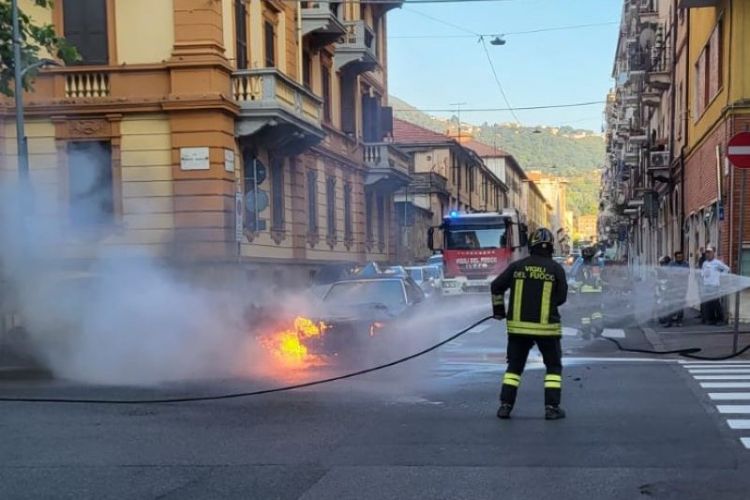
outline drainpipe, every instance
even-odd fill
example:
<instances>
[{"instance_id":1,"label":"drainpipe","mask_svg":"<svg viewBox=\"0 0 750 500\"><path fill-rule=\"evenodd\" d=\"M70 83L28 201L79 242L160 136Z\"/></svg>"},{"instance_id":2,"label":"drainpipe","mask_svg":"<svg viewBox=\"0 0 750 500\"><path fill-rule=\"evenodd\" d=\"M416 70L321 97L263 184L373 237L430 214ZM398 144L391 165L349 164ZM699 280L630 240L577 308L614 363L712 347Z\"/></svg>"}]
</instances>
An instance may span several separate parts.
<instances>
[{"instance_id":1,"label":"drainpipe","mask_svg":"<svg viewBox=\"0 0 750 500\"><path fill-rule=\"evenodd\" d=\"M303 54L303 41L302 18L302 1L298 0L297 5L296 11L297 33L298 51L297 55L298 61L298 71L297 78L299 83L304 85L304 81Z\"/></svg>"}]
</instances>

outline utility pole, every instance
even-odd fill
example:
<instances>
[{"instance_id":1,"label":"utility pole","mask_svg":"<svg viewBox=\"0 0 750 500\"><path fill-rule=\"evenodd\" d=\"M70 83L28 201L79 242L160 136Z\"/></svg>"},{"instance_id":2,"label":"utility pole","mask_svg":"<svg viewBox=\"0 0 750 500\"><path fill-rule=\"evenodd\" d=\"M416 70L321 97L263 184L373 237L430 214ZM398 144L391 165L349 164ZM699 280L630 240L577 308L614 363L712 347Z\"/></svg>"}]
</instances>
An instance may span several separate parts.
<instances>
[{"instance_id":1,"label":"utility pole","mask_svg":"<svg viewBox=\"0 0 750 500\"><path fill-rule=\"evenodd\" d=\"M28 187L29 175L28 153L27 142L25 135L24 106L23 99L23 75L21 55L21 37L19 21L19 17L18 0L11 0L13 35L14 71L16 118L18 167L19 179L24 197L27 195L26 191Z\"/></svg>"}]
</instances>

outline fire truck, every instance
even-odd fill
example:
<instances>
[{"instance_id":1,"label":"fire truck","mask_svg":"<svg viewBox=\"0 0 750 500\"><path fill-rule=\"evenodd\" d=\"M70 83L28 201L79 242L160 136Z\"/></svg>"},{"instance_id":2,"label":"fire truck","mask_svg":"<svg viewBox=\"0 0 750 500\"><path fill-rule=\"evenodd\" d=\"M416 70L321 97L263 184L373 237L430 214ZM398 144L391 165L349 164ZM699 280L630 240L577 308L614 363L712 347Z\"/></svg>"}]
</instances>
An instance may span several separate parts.
<instances>
[{"instance_id":1,"label":"fire truck","mask_svg":"<svg viewBox=\"0 0 750 500\"><path fill-rule=\"evenodd\" d=\"M474 293L488 293L493 279L498 275L512 262L528 255L527 241L528 237L528 227L520 221L520 213L514 209L504 209L500 212L467 214L454 212L445 217L439 227L430 228L428 235L428 246L433 252L440 251L443 256L444 277L441 290L443 296L450 296ZM436 245L436 239L442 239L442 244Z\"/></svg>"}]
</instances>

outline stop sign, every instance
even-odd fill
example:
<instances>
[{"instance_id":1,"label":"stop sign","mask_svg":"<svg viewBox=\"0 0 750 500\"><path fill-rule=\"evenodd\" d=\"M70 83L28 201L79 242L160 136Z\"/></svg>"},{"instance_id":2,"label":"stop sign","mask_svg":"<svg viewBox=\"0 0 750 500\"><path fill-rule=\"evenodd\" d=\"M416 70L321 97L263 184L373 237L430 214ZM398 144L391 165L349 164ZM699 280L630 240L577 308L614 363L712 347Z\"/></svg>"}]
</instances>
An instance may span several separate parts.
<instances>
[{"instance_id":1,"label":"stop sign","mask_svg":"<svg viewBox=\"0 0 750 500\"><path fill-rule=\"evenodd\" d=\"M750 132L741 132L732 137L728 143L727 159L737 168L750 168Z\"/></svg>"}]
</instances>

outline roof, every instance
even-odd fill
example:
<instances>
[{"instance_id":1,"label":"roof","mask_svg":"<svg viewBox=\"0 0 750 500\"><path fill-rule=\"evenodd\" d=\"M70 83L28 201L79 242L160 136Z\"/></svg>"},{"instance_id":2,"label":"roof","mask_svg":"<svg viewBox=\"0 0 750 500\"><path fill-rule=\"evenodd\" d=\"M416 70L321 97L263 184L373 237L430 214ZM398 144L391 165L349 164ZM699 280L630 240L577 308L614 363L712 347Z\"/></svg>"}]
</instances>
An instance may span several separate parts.
<instances>
[{"instance_id":1,"label":"roof","mask_svg":"<svg viewBox=\"0 0 750 500\"><path fill-rule=\"evenodd\" d=\"M509 153L500 148L484 143L475 140L471 140L463 143L464 146L472 150L479 156L485 158L494 158L510 156Z\"/></svg>"},{"instance_id":2,"label":"roof","mask_svg":"<svg viewBox=\"0 0 750 500\"><path fill-rule=\"evenodd\" d=\"M421 144L428 143L433 144L454 143L455 141L450 137L444 134L439 133L403 120L394 118L394 128L393 132L394 142L404 144Z\"/></svg>"}]
</instances>

